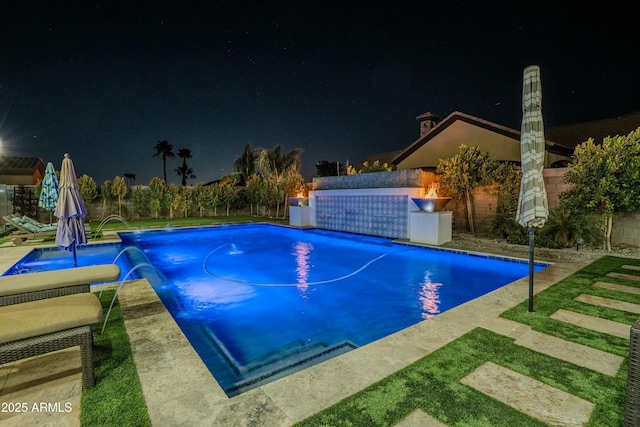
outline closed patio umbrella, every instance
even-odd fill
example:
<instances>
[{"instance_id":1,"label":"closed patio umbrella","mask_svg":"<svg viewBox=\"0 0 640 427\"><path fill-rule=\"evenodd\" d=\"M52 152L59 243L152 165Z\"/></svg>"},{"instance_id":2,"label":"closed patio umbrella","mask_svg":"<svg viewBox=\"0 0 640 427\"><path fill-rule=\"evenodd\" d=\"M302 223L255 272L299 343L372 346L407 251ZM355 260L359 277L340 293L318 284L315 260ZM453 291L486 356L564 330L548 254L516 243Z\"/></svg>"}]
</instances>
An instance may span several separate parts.
<instances>
[{"instance_id":1,"label":"closed patio umbrella","mask_svg":"<svg viewBox=\"0 0 640 427\"><path fill-rule=\"evenodd\" d=\"M542 173L544 165L544 154L545 146L544 129L541 104L542 98L540 71L539 66L531 65L524 70L523 83L523 113L521 133L521 156L522 178L516 219L520 225L527 228L529 233L529 311L533 312L533 293L534 247L534 228L539 228L543 226L548 218L548 203Z\"/></svg>"},{"instance_id":2,"label":"closed patio umbrella","mask_svg":"<svg viewBox=\"0 0 640 427\"><path fill-rule=\"evenodd\" d=\"M42 183L42 187L38 203L38 206L50 212L50 223L52 223L52 212L55 210L59 196L59 186L53 163L48 161Z\"/></svg>"},{"instance_id":3,"label":"closed patio umbrella","mask_svg":"<svg viewBox=\"0 0 640 427\"><path fill-rule=\"evenodd\" d=\"M73 163L68 154L65 154L62 164L59 187L59 198L54 214L58 219L58 224L56 238L56 243L61 249L71 251L73 254L74 265L77 265L76 248L79 245L86 245L87 241L85 232L84 219L87 213L83 200L80 194L79 187Z\"/></svg>"}]
</instances>

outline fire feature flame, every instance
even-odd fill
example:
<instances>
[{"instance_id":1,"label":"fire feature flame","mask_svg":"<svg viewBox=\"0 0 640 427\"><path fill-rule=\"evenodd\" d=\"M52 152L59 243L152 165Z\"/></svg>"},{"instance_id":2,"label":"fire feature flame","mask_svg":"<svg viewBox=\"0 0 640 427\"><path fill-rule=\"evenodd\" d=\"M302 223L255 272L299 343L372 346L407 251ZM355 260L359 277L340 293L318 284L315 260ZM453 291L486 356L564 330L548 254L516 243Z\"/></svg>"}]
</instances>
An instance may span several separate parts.
<instances>
[{"instance_id":1,"label":"fire feature flame","mask_svg":"<svg viewBox=\"0 0 640 427\"><path fill-rule=\"evenodd\" d=\"M429 188L428 188L424 197L425 198L436 198L438 197L437 192L438 185L436 183L432 183Z\"/></svg>"}]
</instances>

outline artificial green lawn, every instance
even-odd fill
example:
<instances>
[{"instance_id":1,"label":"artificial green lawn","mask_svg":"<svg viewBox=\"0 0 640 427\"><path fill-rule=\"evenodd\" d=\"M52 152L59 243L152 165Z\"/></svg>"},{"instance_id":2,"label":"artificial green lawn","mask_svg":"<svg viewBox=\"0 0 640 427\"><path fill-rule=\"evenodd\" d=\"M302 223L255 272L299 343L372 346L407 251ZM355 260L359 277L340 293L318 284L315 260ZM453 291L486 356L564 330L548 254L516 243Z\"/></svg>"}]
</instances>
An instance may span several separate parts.
<instances>
[{"instance_id":1,"label":"artificial green lawn","mask_svg":"<svg viewBox=\"0 0 640 427\"><path fill-rule=\"evenodd\" d=\"M288 224L288 219L260 217L249 215L237 215L235 216L192 217L182 218L175 218L169 219L165 218L153 219L125 220L129 226L116 219L110 220L104 224L101 230L124 230L128 228L135 229L161 228L168 227L181 227L232 224L255 222L261 221L282 224ZM91 230L97 230L100 225L101 221L90 221Z\"/></svg>"},{"instance_id":2,"label":"artificial green lawn","mask_svg":"<svg viewBox=\"0 0 640 427\"><path fill-rule=\"evenodd\" d=\"M136 427L150 426L151 422L147 410L132 354L120 307L117 298L110 314L104 334L100 334L102 323L93 326L94 346L94 370L96 378L96 387L92 389L83 391L82 395L80 420L82 426L116 426L123 427L127 426ZM100 297L105 317L116 290L104 291Z\"/></svg>"},{"instance_id":3,"label":"artificial green lawn","mask_svg":"<svg viewBox=\"0 0 640 427\"><path fill-rule=\"evenodd\" d=\"M550 319L549 315L561 308L613 320L631 325L638 316L633 314L577 302L572 299L583 292L640 304L640 296L594 288L591 283L600 280L640 287L640 282L604 277L610 271L634 273L620 268L625 264L640 266L640 260L604 257L537 295L535 299L535 313L528 313L528 300L504 313L503 317L529 324L536 330L626 357L616 377L612 377L515 345L511 339L478 327L436 351L388 377L299 423L297 427L320 426L390 426L396 424L416 409L420 409L450 426L541 426L545 424L475 390L460 383L461 379L488 360L594 403L595 407L588 425L593 427L622 425L625 402L629 341Z\"/></svg>"}]
</instances>

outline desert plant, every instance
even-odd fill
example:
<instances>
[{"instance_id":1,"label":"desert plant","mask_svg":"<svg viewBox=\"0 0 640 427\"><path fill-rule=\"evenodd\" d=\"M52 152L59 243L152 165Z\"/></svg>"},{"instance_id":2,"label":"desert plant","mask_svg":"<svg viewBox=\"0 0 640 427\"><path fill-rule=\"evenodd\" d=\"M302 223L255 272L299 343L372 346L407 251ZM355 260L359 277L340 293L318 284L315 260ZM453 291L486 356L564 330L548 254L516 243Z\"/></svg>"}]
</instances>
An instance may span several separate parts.
<instances>
[{"instance_id":1,"label":"desert plant","mask_svg":"<svg viewBox=\"0 0 640 427\"><path fill-rule=\"evenodd\" d=\"M571 209L568 204L563 204L551 210L546 225L537 231L537 245L550 248L569 248L583 243L593 245L598 245L602 244L603 229L604 225L595 214L591 213L577 212Z\"/></svg>"}]
</instances>

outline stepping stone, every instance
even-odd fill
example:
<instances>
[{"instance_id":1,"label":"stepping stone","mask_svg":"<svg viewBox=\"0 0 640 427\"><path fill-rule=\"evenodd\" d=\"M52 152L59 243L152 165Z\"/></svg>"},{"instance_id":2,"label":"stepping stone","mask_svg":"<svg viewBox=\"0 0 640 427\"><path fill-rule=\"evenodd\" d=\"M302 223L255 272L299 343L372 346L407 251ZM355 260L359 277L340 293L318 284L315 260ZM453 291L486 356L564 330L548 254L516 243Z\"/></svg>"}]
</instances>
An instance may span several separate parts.
<instances>
[{"instance_id":1,"label":"stepping stone","mask_svg":"<svg viewBox=\"0 0 640 427\"><path fill-rule=\"evenodd\" d=\"M471 387L547 424L553 426L583 426L588 422L595 405L591 403L529 377L490 362L486 362L461 380L462 383Z\"/></svg>"},{"instance_id":2,"label":"stepping stone","mask_svg":"<svg viewBox=\"0 0 640 427\"><path fill-rule=\"evenodd\" d=\"M549 317L551 318L568 323L596 331L624 338L630 338L630 333L631 325L629 325L605 319L583 314L561 309L558 310Z\"/></svg>"},{"instance_id":3,"label":"stepping stone","mask_svg":"<svg viewBox=\"0 0 640 427\"><path fill-rule=\"evenodd\" d=\"M423 411L418 409L414 411L410 414L404 419L395 425L394 427L446 427L446 424L444 424L429 415Z\"/></svg>"},{"instance_id":4,"label":"stepping stone","mask_svg":"<svg viewBox=\"0 0 640 427\"><path fill-rule=\"evenodd\" d=\"M616 376L624 359L623 357L605 352L597 349L538 332L534 331L530 331L515 339L516 344L570 363L600 372L606 375L612 376Z\"/></svg>"},{"instance_id":5,"label":"stepping stone","mask_svg":"<svg viewBox=\"0 0 640 427\"><path fill-rule=\"evenodd\" d=\"M629 293L632 294L636 294L640 295L640 288L631 286L615 284L611 283L598 281L599 282L595 282L593 286L596 287L611 290Z\"/></svg>"},{"instance_id":6,"label":"stepping stone","mask_svg":"<svg viewBox=\"0 0 640 427\"><path fill-rule=\"evenodd\" d=\"M640 271L640 266L628 265L623 265L622 267L623 269L627 269L631 270Z\"/></svg>"},{"instance_id":7,"label":"stepping stone","mask_svg":"<svg viewBox=\"0 0 640 427\"><path fill-rule=\"evenodd\" d=\"M623 279L635 281L640 281L640 276L638 275L629 274L613 272L609 272L606 276L610 277Z\"/></svg>"},{"instance_id":8,"label":"stepping stone","mask_svg":"<svg viewBox=\"0 0 640 427\"><path fill-rule=\"evenodd\" d=\"M592 295L586 294L581 294L576 297L575 300L589 304L605 307L611 308L632 313L640 314L640 304L636 304Z\"/></svg>"}]
</instances>

